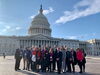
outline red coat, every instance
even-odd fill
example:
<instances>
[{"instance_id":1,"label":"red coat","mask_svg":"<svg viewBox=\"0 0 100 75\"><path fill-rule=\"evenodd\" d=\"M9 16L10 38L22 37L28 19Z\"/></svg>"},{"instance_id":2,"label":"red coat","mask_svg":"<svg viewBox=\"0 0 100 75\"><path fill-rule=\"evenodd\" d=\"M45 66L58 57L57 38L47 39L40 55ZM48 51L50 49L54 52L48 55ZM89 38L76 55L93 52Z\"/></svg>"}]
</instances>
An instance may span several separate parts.
<instances>
[{"instance_id":1,"label":"red coat","mask_svg":"<svg viewBox=\"0 0 100 75\"><path fill-rule=\"evenodd\" d=\"M37 51L37 56L40 57L41 57L41 51Z\"/></svg>"},{"instance_id":2,"label":"red coat","mask_svg":"<svg viewBox=\"0 0 100 75\"><path fill-rule=\"evenodd\" d=\"M80 50L76 52L76 54L77 60L82 61L84 59L84 55L82 51Z\"/></svg>"},{"instance_id":3,"label":"red coat","mask_svg":"<svg viewBox=\"0 0 100 75\"><path fill-rule=\"evenodd\" d=\"M36 51L34 51L36 50L32 51L32 55L36 55Z\"/></svg>"}]
</instances>

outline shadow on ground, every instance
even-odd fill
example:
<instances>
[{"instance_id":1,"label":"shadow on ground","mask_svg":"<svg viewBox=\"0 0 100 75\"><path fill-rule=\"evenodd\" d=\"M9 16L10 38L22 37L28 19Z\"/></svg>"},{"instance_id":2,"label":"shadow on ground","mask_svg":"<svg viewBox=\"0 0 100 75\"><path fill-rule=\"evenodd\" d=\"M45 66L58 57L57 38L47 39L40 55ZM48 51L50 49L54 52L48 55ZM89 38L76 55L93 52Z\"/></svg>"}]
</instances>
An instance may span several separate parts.
<instances>
[{"instance_id":1,"label":"shadow on ground","mask_svg":"<svg viewBox=\"0 0 100 75\"><path fill-rule=\"evenodd\" d=\"M100 74L92 73L94 74L86 72L81 74L77 72L73 73L64 73L60 74L52 72L42 73L44 72L40 72L36 73L38 72L34 72L21 70L17 72L20 72L26 75L100 75Z\"/></svg>"}]
</instances>

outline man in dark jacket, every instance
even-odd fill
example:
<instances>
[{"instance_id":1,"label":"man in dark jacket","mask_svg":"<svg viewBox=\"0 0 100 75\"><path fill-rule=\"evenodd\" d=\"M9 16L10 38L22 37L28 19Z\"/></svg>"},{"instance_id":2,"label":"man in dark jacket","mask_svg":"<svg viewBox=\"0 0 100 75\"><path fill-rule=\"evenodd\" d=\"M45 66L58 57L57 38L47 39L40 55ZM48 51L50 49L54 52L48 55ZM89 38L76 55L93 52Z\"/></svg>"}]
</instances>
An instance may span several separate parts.
<instances>
[{"instance_id":1,"label":"man in dark jacket","mask_svg":"<svg viewBox=\"0 0 100 75\"><path fill-rule=\"evenodd\" d=\"M23 55L23 48L22 47L18 50L20 50L20 63L21 62ZM20 64L19 62L19 67L20 65Z\"/></svg>"},{"instance_id":2,"label":"man in dark jacket","mask_svg":"<svg viewBox=\"0 0 100 75\"><path fill-rule=\"evenodd\" d=\"M20 70L19 68L20 64L21 57L20 56L20 49L16 49L15 56L15 71Z\"/></svg>"},{"instance_id":3,"label":"man in dark jacket","mask_svg":"<svg viewBox=\"0 0 100 75\"><path fill-rule=\"evenodd\" d=\"M24 66L23 64L23 70L26 70L27 68L27 47L23 52L23 62Z\"/></svg>"},{"instance_id":4,"label":"man in dark jacket","mask_svg":"<svg viewBox=\"0 0 100 75\"><path fill-rule=\"evenodd\" d=\"M56 56L57 50L56 46L54 46L53 51L53 72L55 70L56 66Z\"/></svg>"},{"instance_id":5,"label":"man in dark jacket","mask_svg":"<svg viewBox=\"0 0 100 75\"><path fill-rule=\"evenodd\" d=\"M42 72L46 72L46 63L45 65L46 61L46 55L45 57L46 51L46 49L45 46L41 52L41 68Z\"/></svg>"},{"instance_id":6,"label":"man in dark jacket","mask_svg":"<svg viewBox=\"0 0 100 75\"><path fill-rule=\"evenodd\" d=\"M82 49L84 57L84 58L82 62L83 73L84 71L85 73L85 70L86 58L85 59L86 55L86 54L83 48Z\"/></svg>"},{"instance_id":7,"label":"man in dark jacket","mask_svg":"<svg viewBox=\"0 0 100 75\"><path fill-rule=\"evenodd\" d=\"M74 74L75 70L75 66L77 62L76 56L76 52L74 51L75 50L71 48L71 63L73 71Z\"/></svg>"},{"instance_id":8,"label":"man in dark jacket","mask_svg":"<svg viewBox=\"0 0 100 75\"><path fill-rule=\"evenodd\" d=\"M62 53L60 48L57 48L56 58L57 64L58 74L62 73L61 72L62 62Z\"/></svg>"},{"instance_id":9,"label":"man in dark jacket","mask_svg":"<svg viewBox=\"0 0 100 75\"><path fill-rule=\"evenodd\" d=\"M30 48L28 48L27 53L27 68L28 72L31 64L32 53Z\"/></svg>"},{"instance_id":10,"label":"man in dark jacket","mask_svg":"<svg viewBox=\"0 0 100 75\"><path fill-rule=\"evenodd\" d=\"M48 50L46 50L45 57L45 66L47 71L49 71L49 67L50 61L50 56Z\"/></svg>"},{"instance_id":11,"label":"man in dark jacket","mask_svg":"<svg viewBox=\"0 0 100 75\"><path fill-rule=\"evenodd\" d=\"M66 55L66 62L67 68L67 72L71 72L71 53L69 48L67 48Z\"/></svg>"}]
</instances>

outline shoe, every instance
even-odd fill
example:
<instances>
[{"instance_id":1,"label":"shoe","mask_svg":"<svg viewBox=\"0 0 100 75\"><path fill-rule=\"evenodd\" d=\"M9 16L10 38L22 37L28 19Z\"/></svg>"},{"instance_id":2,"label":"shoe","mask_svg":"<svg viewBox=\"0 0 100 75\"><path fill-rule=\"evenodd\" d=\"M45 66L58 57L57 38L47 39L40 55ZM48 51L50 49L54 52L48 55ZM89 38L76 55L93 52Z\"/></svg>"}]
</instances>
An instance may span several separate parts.
<instances>
[{"instance_id":1,"label":"shoe","mask_svg":"<svg viewBox=\"0 0 100 75\"><path fill-rule=\"evenodd\" d=\"M65 72L70 72L68 70Z\"/></svg>"},{"instance_id":2,"label":"shoe","mask_svg":"<svg viewBox=\"0 0 100 75\"><path fill-rule=\"evenodd\" d=\"M65 71L62 73L67 73Z\"/></svg>"},{"instance_id":3,"label":"shoe","mask_svg":"<svg viewBox=\"0 0 100 75\"><path fill-rule=\"evenodd\" d=\"M72 72L75 73L75 71Z\"/></svg>"},{"instance_id":4,"label":"shoe","mask_svg":"<svg viewBox=\"0 0 100 75\"><path fill-rule=\"evenodd\" d=\"M14 70L17 71L17 69Z\"/></svg>"},{"instance_id":5,"label":"shoe","mask_svg":"<svg viewBox=\"0 0 100 75\"><path fill-rule=\"evenodd\" d=\"M20 70L22 69L17 69Z\"/></svg>"},{"instance_id":6,"label":"shoe","mask_svg":"<svg viewBox=\"0 0 100 75\"><path fill-rule=\"evenodd\" d=\"M83 73L81 71L78 73Z\"/></svg>"},{"instance_id":7,"label":"shoe","mask_svg":"<svg viewBox=\"0 0 100 75\"><path fill-rule=\"evenodd\" d=\"M61 74L61 72L58 72L58 74Z\"/></svg>"},{"instance_id":8,"label":"shoe","mask_svg":"<svg viewBox=\"0 0 100 75\"><path fill-rule=\"evenodd\" d=\"M28 71L30 71L29 68Z\"/></svg>"},{"instance_id":9,"label":"shoe","mask_svg":"<svg viewBox=\"0 0 100 75\"><path fill-rule=\"evenodd\" d=\"M85 72L85 69L83 69L83 72Z\"/></svg>"}]
</instances>

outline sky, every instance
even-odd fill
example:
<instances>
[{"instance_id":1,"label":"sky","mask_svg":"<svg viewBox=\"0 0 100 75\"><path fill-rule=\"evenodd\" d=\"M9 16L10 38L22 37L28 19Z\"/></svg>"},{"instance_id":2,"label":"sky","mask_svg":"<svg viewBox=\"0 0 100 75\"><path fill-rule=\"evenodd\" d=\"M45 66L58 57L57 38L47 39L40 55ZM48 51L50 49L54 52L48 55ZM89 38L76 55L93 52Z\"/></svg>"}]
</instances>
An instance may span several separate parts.
<instances>
[{"instance_id":1,"label":"sky","mask_svg":"<svg viewBox=\"0 0 100 75\"><path fill-rule=\"evenodd\" d=\"M28 29L31 24L31 22L36 15L37 15L40 8L41 3L44 11L43 12L44 14L47 18L50 24L50 26L52 30L52 37L62 38L69 39L85 40L94 39L100 39L100 0L0 0L0 35L3 36L10 36L14 35L19 36L24 36L28 35Z\"/></svg>"}]
</instances>

